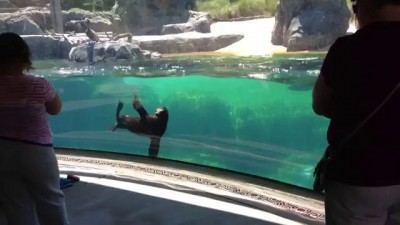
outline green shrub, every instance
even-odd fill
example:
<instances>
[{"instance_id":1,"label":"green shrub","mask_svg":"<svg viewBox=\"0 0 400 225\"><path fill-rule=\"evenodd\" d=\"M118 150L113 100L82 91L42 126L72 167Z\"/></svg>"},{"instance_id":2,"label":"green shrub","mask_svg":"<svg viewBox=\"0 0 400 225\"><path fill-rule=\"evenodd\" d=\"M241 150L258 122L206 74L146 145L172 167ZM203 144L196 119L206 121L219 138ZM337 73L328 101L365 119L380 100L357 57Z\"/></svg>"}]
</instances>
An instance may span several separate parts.
<instances>
[{"instance_id":1,"label":"green shrub","mask_svg":"<svg viewBox=\"0 0 400 225\"><path fill-rule=\"evenodd\" d=\"M240 16L246 17L251 16L264 15L268 15L270 16L274 14L276 9L277 3L275 0L241 0L237 2L238 9Z\"/></svg>"},{"instance_id":2,"label":"green shrub","mask_svg":"<svg viewBox=\"0 0 400 225\"><path fill-rule=\"evenodd\" d=\"M275 15L278 3L278 1L274 0L265 0L265 8L267 13L270 13L271 16Z\"/></svg>"},{"instance_id":3,"label":"green shrub","mask_svg":"<svg viewBox=\"0 0 400 225\"><path fill-rule=\"evenodd\" d=\"M351 0L347 0L347 4L350 9L352 4L351 1Z\"/></svg>"},{"instance_id":4,"label":"green shrub","mask_svg":"<svg viewBox=\"0 0 400 225\"><path fill-rule=\"evenodd\" d=\"M267 16L271 16L275 14L277 4L277 0L197 0L196 7L198 11L202 11L209 12L213 18L217 20L234 18L239 17L247 17L263 15Z\"/></svg>"},{"instance_id":5,"label":"green shrub","mask_svg":"<svg viewBox=\"0 0 400 225\"><path fill-rule=\"evenodd\" d=\"M208 0L204 1L197 1L196 3L196 7L198 11L200 11L209 12L213 18L225 18L223 19L230 18L230 16L234 11L232 8L229 0Z\"/></svg>"}]
</instances>

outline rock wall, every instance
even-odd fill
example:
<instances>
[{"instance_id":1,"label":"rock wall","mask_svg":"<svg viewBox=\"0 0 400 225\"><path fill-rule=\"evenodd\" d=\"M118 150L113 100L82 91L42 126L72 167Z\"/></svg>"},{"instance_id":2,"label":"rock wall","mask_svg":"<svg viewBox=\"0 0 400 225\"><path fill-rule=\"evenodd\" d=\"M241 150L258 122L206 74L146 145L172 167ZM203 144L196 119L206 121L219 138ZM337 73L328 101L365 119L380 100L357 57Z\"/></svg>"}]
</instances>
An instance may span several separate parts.
<instances>
[{"instance_id":1,"label":"rock wall","mask_svg":"<svg viewBox=\"0 0 400 225\"><path fill-rule=\"evenodd\" d=\"M31 51L33 59L66 59L72 46L68 41L63 38L50 36L46 35L25 35L21 37L26 41Z\"/></svg>"},{"instance_id":2,"label":"rock wall","mask_svg":"<svg viewBox=\"0 0 400 225\"><path fill-rule=\"evenodd\" d=\"M339 37L345 35L349 25L349 21L351 14L348 8L345 0L280 0L277 9L275 25L272 34L272 44L277 45L282 45L287 47L287 51L293 51L316 50L329 46Z\"/></svg>"},{"instance_id":3,"label":"rock wall","mask_svg":"<svg viewBox=\"0 0 400 225\"><path fill-rule=\"evenodd\" d=\"M116 0L112 12L119 15L126 31L132 32L135 35L157 35L161 34L162 26L168 24L176 24L189 22L189 10L194 9L194 0Z\"/></svg>"},{"instance_id":4,"label":"rock wall","mask_svg":"<svg viewBox=\"0 0 400 225\"><path fill-rule=\"evenodd\" d=\"M165 35L168 34L173 34L189 32L194 31L202 33L209 33L211 32L211 28L212 20L210 13L191 11L193 10L189 10L189 18L187 22L185 23L171 24L167 24L162 26L161 34Z\"/></svg>"},{"instance_id":5,"label":"rock wall","mask_svg":"<svg viewBox=\"0 0 400 225\"><path fill-rule=\"evenodd\" d=\"M7 8L12 8L16 7L9 1L7 0L4 0L0 1L0 9Z\"/></svg>"},{"instance_id":6,"label":"rock wall","mask_svg":"<svg viewBox=\"0 0 400 225\"><path fill-rule=\"evenodd\" d=\"M22 35L38 35L48 33L52 28L49 10L47 8L37 7L26 7L16 12L10 13L0 13L0 32L10 31ZM65 26L64 29L66 32L70 31L81 32L85 31L79 25L79 21L89 18L91 22L91 29L95 30L96 32L113 31L119 30L120 24L121 23L118 16L105 12L92 13L84 10L78 12L74 11L63 11L63 18Z\"/></svg>"}]
</instances>

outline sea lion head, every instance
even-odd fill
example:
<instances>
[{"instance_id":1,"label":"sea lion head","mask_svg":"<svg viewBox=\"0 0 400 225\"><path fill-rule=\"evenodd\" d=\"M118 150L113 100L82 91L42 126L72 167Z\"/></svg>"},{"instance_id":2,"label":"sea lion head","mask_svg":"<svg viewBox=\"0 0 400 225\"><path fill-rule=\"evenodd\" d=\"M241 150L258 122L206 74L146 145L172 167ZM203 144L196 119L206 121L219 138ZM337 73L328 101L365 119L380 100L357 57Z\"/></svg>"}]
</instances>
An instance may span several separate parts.
<instances>
[{"instance_id":1,"label":"sea lion head","mask_svg":"<svg viewBox=\"0 0 400 225\"><path fill-rule=\"evenodd\" d=\"M158 107L156 110L155 114L156 116L164 121L167 121L169 116L168 109L165 107Z\"/></svg>"}]
</instances>

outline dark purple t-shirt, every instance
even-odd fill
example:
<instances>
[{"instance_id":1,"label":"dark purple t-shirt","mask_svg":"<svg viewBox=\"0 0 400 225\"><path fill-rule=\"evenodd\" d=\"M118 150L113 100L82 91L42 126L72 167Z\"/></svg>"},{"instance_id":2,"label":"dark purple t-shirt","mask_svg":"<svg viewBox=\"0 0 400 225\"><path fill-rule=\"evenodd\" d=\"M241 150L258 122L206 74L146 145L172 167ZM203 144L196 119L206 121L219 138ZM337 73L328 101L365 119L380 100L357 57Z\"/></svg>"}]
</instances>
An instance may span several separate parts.
<instances>
[{"instance_id":1,"label":"dark purple t-shirt","mask_svg":"<svg viewBox=\"0 0 400 225\"><path fill-rule=\"evenodd\" d=\"M328 177L344 183L363 186L377 186L396 185L400 184L400 90L391 98L375 116L346 143L342 149L335 151L335 147L382 102L400 81L400 22L378 22L367 26L359 30L354 34L339 38L330 48L321 69L321 73L329 87L333 89L332 117L328 131L328 141L333 150L335 159L328 169Z\"/></svg>"}]
</instances>

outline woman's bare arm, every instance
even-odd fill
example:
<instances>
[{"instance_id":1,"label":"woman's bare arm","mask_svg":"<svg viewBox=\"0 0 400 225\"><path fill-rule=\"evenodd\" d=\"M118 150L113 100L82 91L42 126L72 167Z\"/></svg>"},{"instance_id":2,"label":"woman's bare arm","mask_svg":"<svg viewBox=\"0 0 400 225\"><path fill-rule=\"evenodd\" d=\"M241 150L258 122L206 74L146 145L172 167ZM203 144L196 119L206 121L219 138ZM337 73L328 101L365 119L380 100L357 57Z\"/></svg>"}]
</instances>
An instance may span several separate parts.
<instances>
[{"instance_id":1,"label":"woman's bare arm","mask_svg":"<svg viewBox=\"0 0 400 225\"><path fill-rule=\"evenodd\" d=\"M62 106L62 102L57 92L53 99L47 102L46 101L45 107L46 105L46 112L51 115L56 115L60 113Z\"/></svg>"}]
</instances>

